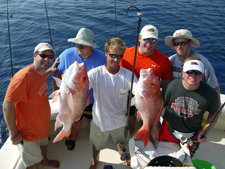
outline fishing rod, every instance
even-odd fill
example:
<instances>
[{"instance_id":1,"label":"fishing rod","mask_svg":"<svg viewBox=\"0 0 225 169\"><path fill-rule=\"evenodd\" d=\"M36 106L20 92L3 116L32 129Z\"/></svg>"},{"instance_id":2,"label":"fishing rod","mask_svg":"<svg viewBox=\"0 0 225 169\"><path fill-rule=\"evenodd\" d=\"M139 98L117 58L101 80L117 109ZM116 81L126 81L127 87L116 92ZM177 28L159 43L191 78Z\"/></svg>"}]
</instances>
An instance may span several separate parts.
<instances>
[{"instance_id":1,"label":"fishing rod","mask_svg":"<svg viewBox=\"0 0 225 169\"><path fill-rule=\"evenodd\" d=\"M11 46L10 33L9 19L8 5L8 0L7 1L7 16L8 30L9 44L10 57L11 67L11 75L13 78L13 68L12 57ZM12 17L12 15L9 16Z\"/></svg>"},{"instance_id":2,"label":"fishing rod","mask_svg":"<svg viewBox=\"0 0 225 169\"><path fill-rule=\"evenodd\" d=\"M114 4L115 18L115 37L117 37L117 30L116 17L116 0L114 0Z\"/></svg>"},{"instance_id":3,"label":"fishing rod","mask_svg":"<svg viewBox=\"0 0 225 169\"><path fill-rule=\"evenodd\" d=\"M132 75L131 84L131 88L129 94L128 101L127 116L127 118L128 116L127 121L124 132L125 140L126 143L126 139L128 135L129 130L128 129L128 124L130 112L130 108L132 93L133 85L135 70L136 59L137 51L138 42L140 29L141 19L141 13L139 9L135 6L129 6L127 9L126 15L127 15L130 8L136 8L138 11L137 16L138 14L139 18L138 26L136 39L135 52L133 66ZM121 160L123 161L127 158L125 144L124 142L124 148L122 150L121 156Z\"/></svg>"},{"instance_id":4,"label":"fishing rod","mask_svg":"<svg viewBox=\"0 0 225 169\"><path fill-rule=\"evenodd\" d=\"M47 7L46 0L44 1L45 3L45 7L47 20L48 24L49 33L51 45L52 47L53 45L51 34L50 25L49 20Z\"/></svg>"},{"instance_id":5,"label":"fishing rod","mask_svg":"<svg viewBox=\"0 0 225 169\"><path fill-rule=\"evenodd\" d=\"M208 128L207 129L203 131L203 133L200 138L202 139L206 137L205 136L206 132L210 129L211 126L214 122L216 118L217 118L220 113L220 112L223 108L225 105L225 101L220 107L213 119L211 121ZM196 151L199 147L200 144L197 140L193 146L195 147L191 150L191 154L194 155Z\"/></svg>"}]
</instances>

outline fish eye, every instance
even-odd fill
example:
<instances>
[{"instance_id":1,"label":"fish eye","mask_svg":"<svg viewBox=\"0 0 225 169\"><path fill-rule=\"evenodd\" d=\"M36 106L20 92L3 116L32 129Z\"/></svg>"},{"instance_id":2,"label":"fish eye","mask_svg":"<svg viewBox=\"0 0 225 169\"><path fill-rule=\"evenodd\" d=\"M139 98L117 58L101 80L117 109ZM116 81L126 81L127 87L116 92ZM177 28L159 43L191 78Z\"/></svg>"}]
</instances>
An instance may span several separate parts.
<instances>
[{"instance_id":1,"label":"fish eye","mask_svg":"<svg viewBox=\"0 0 225 169\"><path fill-rule=\"evenodd\" d=\"M151 83L151 86L154 86L154 83Z\"/></svg>"},{"instance_id":2,"label":"fish eye","mask_svg":"<svg viewBox=\"0 0 225 169\"><path fill-rule=\"evenodd\" d=\"M84 77L83 80L86 80L86 77Z\"/></svg>"}]
</instances>

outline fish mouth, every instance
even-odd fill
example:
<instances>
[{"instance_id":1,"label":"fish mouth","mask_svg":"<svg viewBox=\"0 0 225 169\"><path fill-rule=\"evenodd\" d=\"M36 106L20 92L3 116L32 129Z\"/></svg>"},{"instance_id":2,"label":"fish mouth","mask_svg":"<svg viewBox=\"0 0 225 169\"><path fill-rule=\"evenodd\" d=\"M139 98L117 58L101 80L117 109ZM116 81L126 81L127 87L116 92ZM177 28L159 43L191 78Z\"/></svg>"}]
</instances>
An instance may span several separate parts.
<instances>
[{"instance_id":1,"label":"fish mouth","mask_svg":"<svg viewBox=\"0 0 225 169\"><path fill-rule=\"evenodd\" d=\"M150 75L152 74L153 70L150 68L146 69L141 69L140 73L141 77L145 79L146 78Z\"/></svg>"}]
</instances>

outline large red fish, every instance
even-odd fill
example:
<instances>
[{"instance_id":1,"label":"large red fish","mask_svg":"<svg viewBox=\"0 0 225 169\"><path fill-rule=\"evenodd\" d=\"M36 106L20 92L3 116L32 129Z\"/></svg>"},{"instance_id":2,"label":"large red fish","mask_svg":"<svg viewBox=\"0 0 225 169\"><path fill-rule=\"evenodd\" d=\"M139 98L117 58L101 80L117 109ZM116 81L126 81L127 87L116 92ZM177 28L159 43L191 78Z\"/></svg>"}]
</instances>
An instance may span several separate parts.
<instances>
[{"instance_id":1,"label":"large red fish","mask_svg":"<svg viewBox=\"0 0 225 169\"><path fill-rule=\"evenodd\" d=\"M163 107L163 100L161 94L159 82L158 78L155 76L153 71L150 67L149 69L141 69L140 73L140 77L135 90L135 96L131 101L131 105L135 105L138 110L138 120L142 119L143 120L143 124L141 128L135 133L134 138L138 138L142 139L144 143L145 148L147 144L150 136L150 125L153 124L157 123L160 117L161 111Z\"/></svg>"},{"instance_id":2,"label":"large red fish","mask_svg":"<svg viewBox=\"0 0 225 169\"><path fill-rule=\"evenodd\" d=\"M66 71L62 79L62 80L58 78L54 77L55 80L58 87L61 87L56 91L51 94L50 97L53 98L52 103L56 101L58 101L58 105L59 113L56 119L55 126L55 130L60 127L63 126L62 130L60 132L53 141L54 142L60 141L61 140L65 137L69 136L71 132L71 127L74 122L80 117L83 112L85 108L89 103L89 82L87 72L84 63L83 63L78 64L76 60Z\"/></svg>"}]
</instances>

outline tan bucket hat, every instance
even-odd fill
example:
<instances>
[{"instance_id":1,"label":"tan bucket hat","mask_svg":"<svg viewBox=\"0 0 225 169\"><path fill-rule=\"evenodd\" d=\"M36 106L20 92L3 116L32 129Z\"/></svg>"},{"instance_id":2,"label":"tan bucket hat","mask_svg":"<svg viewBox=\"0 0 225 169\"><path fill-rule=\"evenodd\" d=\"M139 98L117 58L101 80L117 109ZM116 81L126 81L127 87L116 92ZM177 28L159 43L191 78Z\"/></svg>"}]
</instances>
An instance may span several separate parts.
<instances>
[{"instance_id":1,"label":"tan bucket hat","mask_svg":"<svg viewBox=\"0 0 225 169\"><path fill-rule=\"evenodd\" d=\"M68 39L68 42L71 42L83 45L90 46L94 48L99 48L99 46L94 43L94 35L92 31L86 28L81 28L78 32L75 38L72 38Z\"/></svg>"},{"instance_id":2,"label":"tan bucket hat","mask_svg":"<svg viewBox=\"0 0 225 169\"><path fill-rule=\"evenodd\" d=\"M198 48L200 46L200 42L196 39L192 37L192 33L189 30L185 29L178 29L180 30L176 30L173 35L174 36L167 36L165 39L165 44L171 48L171 49L175 50L173 43L173 39L178 38L186 38L191 40L191 46Z\"/></svg>"}]
</instances>

